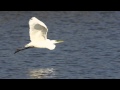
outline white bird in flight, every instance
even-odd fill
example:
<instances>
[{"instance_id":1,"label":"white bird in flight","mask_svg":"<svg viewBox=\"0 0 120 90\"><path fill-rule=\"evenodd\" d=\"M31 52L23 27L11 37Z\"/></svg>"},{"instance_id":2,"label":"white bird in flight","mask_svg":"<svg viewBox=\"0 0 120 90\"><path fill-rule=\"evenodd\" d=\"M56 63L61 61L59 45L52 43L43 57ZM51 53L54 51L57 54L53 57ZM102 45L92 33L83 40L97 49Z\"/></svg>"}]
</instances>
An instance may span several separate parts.
<instances>
[{"instance_id":1,"label":"white bird in flight","mask_svg":"<svg viewBox=\"0 0 120 90\"><path fill-rule=\"evenodd\" d=\"M30 38L31 42L27 44L26 44L24 48L20 48L16 50L14 54L20 51L30 48L46 48L50 50L54 50L56 46L55 44L58 43L65 42L61 40L53 40L47 39L47 35L48 29L46 25L41 21L36 18L37 17L32 17L29 21L29 30Z\"/></svg>"}]
</instances>

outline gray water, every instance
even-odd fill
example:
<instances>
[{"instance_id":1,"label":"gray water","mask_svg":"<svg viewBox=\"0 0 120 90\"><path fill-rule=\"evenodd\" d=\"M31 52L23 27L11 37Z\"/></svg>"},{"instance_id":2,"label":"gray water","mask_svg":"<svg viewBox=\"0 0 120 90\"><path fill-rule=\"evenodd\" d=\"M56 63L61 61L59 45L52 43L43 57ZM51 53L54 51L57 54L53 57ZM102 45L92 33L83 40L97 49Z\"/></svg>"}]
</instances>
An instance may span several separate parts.
<instances>
[{"instance_id":1,"label":"gray water","mask_svg":"<svg viewBox=\"0 0 120 90\"><path fill-rule=\"evenodd\" d=\"M120 11L0 11L0 78L3 79L112 79L119 79L120 77ZM28 21L32 16L36 17L45 23L49 29L48 36L49 39L64 40L65 42L57 45L55 50L42 49L34 48L28 49L14 54L15 49L21 47L30 42L29 37L29 28Z\"/></svg>"}]
</instances>

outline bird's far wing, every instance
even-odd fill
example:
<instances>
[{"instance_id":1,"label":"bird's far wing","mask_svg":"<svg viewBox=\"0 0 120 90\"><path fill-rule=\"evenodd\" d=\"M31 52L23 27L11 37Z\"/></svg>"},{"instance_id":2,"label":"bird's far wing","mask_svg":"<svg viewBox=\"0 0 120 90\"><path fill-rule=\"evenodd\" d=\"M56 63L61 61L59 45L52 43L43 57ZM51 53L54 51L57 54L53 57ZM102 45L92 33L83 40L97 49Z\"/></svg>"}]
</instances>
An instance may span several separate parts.
<instances>
[{"instance_id":1,"label":"bird's far wing","mask_svg":"<svg viewBox=\"0 0 120 90\"><path fill-rule=\"evenodd\" d=\"M29 28L30 32L29 30L30 38L30 40L34 42L35 40L35 42L39 41L43 41L43 40L47 39L47 35L48 29L46 25L41 21L34 17L32 17L29 22L29 26L30 30Z\"/></svg>"}]
</instances>

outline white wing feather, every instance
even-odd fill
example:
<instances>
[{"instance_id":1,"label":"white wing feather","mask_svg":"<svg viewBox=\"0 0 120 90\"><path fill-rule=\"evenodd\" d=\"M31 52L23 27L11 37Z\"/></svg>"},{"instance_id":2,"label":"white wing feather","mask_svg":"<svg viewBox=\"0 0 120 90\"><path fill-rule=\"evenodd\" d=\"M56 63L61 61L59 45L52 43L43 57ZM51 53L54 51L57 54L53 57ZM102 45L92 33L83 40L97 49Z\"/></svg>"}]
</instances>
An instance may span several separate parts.
<instances>
[{"instance_id":1,"label":"white wing feather","mask_svg":"<svg viewBox=\"0 0 120 90\"><path fill-rule=\"evenodd\" d=\"M29 30L30 38L30 40L33 42L37 42L46 40L47 39L47 35L48 29L46 25L41 21L34 17L32 17L29 21L29 26L30 30L29 28L30 32Z\"/></svg>"}]
</instances>

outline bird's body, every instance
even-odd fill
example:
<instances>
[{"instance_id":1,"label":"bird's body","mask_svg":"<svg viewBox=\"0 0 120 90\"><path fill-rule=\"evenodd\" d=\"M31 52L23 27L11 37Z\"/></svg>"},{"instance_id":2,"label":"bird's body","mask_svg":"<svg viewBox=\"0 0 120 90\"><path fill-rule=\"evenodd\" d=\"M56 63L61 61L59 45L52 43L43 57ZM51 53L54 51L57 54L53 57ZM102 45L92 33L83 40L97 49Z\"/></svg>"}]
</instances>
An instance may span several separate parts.
<instances>
[{"instance_id":1,"label":"bird's body","mask_svg":"<svg viewBox=\"0 0 120 90\"><path fill-rule=\"evenodd\" d=\"M32 46L38 48L49 48L47 49L51 50L55 49L56 45L52 42L50 41L52 40L46 39L45 41L35 42L30 42L29 44L25 45L25 47L29 47Z\"/></svg>"},{"instance_id":2,"label":"bird's body","mask_svg":"<svg viewBox=\"0 0 120 90\"><path fill-rule=\"evenodd\" d=\"M51 50L55 49L56 45L54 44L64 42L61 40L53 40L47 39L47 35L48 29L46 25L41 21L34 17L32 17L29 21L29 33L31 42L25 45L25 47L20 49L18 49L14 52L16 53L22 50L30 48L46 48L50 50Z\"/></svg>"}]
</instances>

